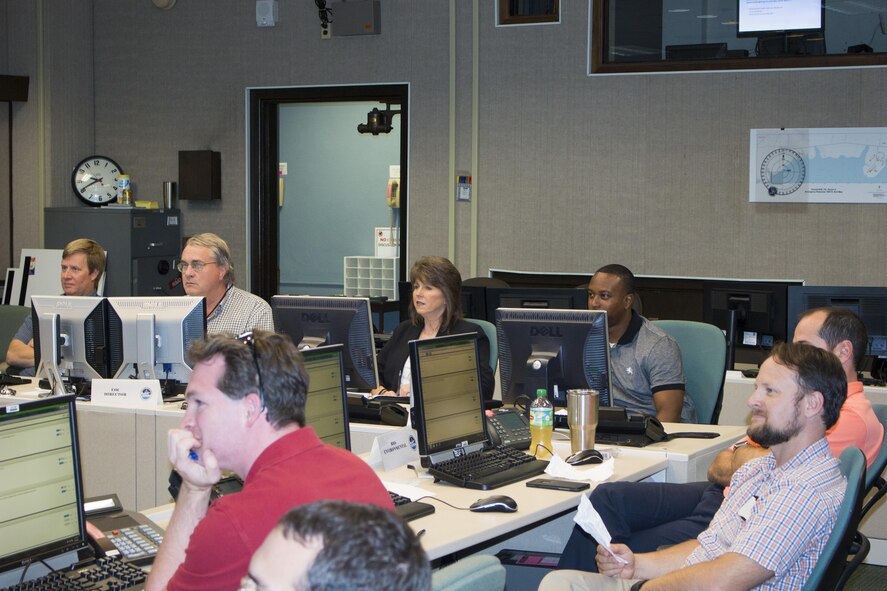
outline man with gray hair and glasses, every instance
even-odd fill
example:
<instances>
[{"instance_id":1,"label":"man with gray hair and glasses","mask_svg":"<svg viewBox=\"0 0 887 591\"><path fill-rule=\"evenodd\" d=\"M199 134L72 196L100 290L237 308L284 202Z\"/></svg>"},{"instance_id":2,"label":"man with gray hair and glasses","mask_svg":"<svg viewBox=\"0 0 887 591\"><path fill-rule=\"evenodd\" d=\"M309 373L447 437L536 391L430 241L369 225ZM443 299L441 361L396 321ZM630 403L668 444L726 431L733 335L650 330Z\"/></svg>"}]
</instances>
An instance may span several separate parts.
<instances>
[{"instance_id":1,"label":"man with gray hair and glasses","mask_svg":"<svg viewBox=\"0 0 887 591\"><path fill-rule=\"evenodd\" d=\"M207 335L223 333L237 335L255 329L274 331L273 315L269 304L257 296L235 287L234 269L229 248L226 242L215 233L204 233L192 237L187 241L177 267L181 274L186 295L206 297Z\"/></svg>"}]
</instances>

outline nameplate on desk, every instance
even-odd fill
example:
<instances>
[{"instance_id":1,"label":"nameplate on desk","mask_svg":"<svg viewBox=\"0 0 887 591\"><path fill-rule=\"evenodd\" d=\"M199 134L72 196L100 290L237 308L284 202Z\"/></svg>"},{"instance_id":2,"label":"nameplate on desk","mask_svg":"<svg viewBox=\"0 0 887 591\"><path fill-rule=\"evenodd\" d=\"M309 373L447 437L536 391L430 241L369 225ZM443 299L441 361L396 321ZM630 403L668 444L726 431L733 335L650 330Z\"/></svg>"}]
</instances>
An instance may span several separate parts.
<instances>
[{"instance_id":1,"label":"nameplate on desk","mask_svg":"<svg viewBox=\"0 0 887 591\"><path fill-rule=\"evenodd\" d=\"M418 447L416 432L409 425L376 437L370 455L370 464L374 465L381 461L382 469L386 471L402 466L410 462L419 461Z\"/></svg>"},{"instance_id":2,"label":"nameplate on desk","mask_svg":"<svg viewBox=\"0 0 887 591\"><path fill-rule=\"evenodd\" d=\"M93 403L109 404L132 407L133 406L159 406L163 404L162 394L159 380L155 379L93 379L92 384L92 392L91 399Z\"/></svg>"}]
</instances>

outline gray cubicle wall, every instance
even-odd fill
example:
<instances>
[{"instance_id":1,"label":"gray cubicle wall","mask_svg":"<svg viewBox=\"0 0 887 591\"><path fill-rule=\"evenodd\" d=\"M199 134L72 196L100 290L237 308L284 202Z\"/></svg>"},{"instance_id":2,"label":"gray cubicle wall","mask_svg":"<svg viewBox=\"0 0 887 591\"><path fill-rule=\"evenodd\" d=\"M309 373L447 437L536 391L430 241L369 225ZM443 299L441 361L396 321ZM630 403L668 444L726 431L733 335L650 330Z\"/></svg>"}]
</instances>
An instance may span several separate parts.
<instances>
[{"instance_id":1,"label":"gray cubicle wall","mask_svg":"<svg viewBox=\"0 0 887 591\"><path fill-rule=\"evenodd\" d=\"M138 194L159 193L163 181L175 178L178 149L211 149L223 152L223 196L217 203L183 203L186 235L213 230L230 241L239 270L247 267L247 196L245 87L410 82L411 104L409 256L449 253L450 151L456 170L471 171L477 214L477 275L493 267L582 273L617 260L637 273L682 276L801 277L814 284L881 285L887 242L880 240L887 210L884 205L750 204L747 200L749 130L755 128L880 126L887 97L887 74L880 68L587 77L588 2L563 2L559 25L496 27L494 1L383 0L381 34L321 40L316 8L311 2L281 3L277 26L256 28L254 4L237 0L192 0L165 11L140 0L73 0L69 2L5 2L0 29L9 42L0 47L0 62L17 75L41 76L41 100L15 105L17 247L28 245L41 216L34 204L75 204L69 185L70 167L82 156L96 152L112 156L131 173ZM467 278L470 274L472 204L457 203L453 212L455 261ZM471 31L476 21L479 41L475 48ZM477 58L477 85L471 71Z\"/></svg>"}]
</instances>

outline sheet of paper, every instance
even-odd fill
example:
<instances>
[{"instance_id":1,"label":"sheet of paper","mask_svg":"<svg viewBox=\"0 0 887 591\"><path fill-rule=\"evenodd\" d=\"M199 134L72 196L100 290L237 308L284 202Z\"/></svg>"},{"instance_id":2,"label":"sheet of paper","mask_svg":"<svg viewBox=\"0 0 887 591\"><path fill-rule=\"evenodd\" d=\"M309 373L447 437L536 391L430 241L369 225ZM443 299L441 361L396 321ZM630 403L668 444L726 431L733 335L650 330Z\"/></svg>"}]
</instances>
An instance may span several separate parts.
<instances>
[{"instance_id":1,"label":"sheet of paper","mask_svg":"<svg viewBox=\"0 0 887 591\"><path fill-rule=\"evenodd\" d=\"M614 554L610 548L611 536L598 512L594 508L587 495L582 495L574 522L601 544L620 563L627 564L626 560Z\"/></svg>"},{"instance_id":2,"label":"sheet of paper","mask_svg":"<svg viewBox=\"0 0 887 591\"><path fill-rule=\"evenodd\" d=\"M387 490L408 498L413 501L414 501L421 497L431 497L436 496L436 494L425 489L407 484L386 480L382 480L383 484Z\"/></svg>"},{"instance_id":3,"label":"sheet of paper","mask_svg":"<svg viewBox=\"0 0 887 591\"><path fill-rule=\"evenodd\" d=\"M611 458L606 459L602 464L593 464L576 467L568 464L558 456L553 456L550 460L549 464L545 471L548 474L554 477L572 480L585 480L595 482L603 482L613 476L615 468L615 460Z\"/></svg>"}]
</instances>

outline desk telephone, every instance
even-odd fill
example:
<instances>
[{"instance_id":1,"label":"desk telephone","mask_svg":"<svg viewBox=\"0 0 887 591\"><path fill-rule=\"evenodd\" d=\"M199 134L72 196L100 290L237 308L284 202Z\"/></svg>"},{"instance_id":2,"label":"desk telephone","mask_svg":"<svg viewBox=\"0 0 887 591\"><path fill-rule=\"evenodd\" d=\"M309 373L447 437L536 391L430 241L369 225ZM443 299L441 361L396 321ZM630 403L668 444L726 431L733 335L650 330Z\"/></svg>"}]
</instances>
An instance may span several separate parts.
<instances>
[{"instance_id":1,"label":"desk telephone","mask_svg":"<svg viewBox=\"0 0 887 591\"><path fill-rule=\"evenodd\" d=\"M500 408L493 410L487 420L488 432L493 445L502 446L523 450L528 450L531 442L529 419L520 410Z\"/></svg>"},{"instance_id":2,"label":"desk telephone","mask_svg":"<svg viewBox=\"0 0 887 591\"><path fill-rule=\"evenodd\" d=\"M600 444L620 445L634 447L642 447L652 444L679 438L701 438L706 439L719 437L719 433L713 432L688 432L666 433L662 424L656 417L647 415L629 415L624 408L616 407L601 407L599 411L599 417L595 441Z\"/></svg>"},{"instance_id":3,"label":"desk telephone","mask_svg":"<svg viewBox=\"0 0 887 591\"><path fill-rule=\"evenodd\" d=\"M119 555L123 561L142 567L153 562L163 538L163 531L151 521L139 513L123 510L119 500L115 494L99 497L95 497L84 500L84 514L89 519L87 527L91 543L98 557Z\"/></svg>"}]
</instances>

